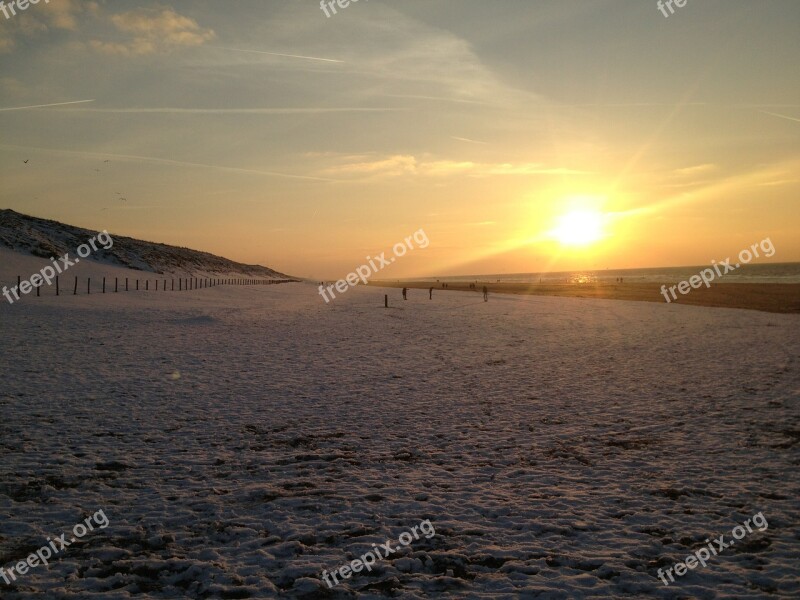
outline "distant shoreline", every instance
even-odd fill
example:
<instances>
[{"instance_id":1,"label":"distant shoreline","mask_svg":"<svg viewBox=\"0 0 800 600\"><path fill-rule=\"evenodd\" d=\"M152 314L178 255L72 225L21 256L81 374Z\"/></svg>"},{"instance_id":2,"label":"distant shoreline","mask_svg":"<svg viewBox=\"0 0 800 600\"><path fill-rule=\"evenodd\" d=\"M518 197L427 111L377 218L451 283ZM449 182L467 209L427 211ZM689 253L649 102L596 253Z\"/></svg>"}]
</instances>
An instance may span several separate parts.
<instances>
[{"instance_id":1,"label":"distant shoreline","mask_svg":"<svg viewBox=\"0 0 800 600\"><path fill-rule=\"evenodd\" d=\"M434 296L443 291L456 291L480 293L483 285L487 285L490 293L553 296L656 302L667 304L661 293L661 283L585 283L581 284L533 283L498 283L478 282L475 289L470 289L470 282L390 281L371 281L369 285L374 287L424 289L434 288ZM715 283L709 288L692 289L687 295L680 295L672 304L745 309L776 313L800 314L800 283Z\"/></svg>"}]
</instances>

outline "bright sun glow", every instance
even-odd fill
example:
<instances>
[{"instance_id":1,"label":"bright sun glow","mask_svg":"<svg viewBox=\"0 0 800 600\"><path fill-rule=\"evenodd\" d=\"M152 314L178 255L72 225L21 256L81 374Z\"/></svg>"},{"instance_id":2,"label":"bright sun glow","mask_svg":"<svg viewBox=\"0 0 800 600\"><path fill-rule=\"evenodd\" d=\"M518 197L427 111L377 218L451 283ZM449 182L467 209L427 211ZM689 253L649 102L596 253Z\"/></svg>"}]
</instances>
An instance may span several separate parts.
<instances>
[{"instance_id":1,"label":"bright sun glow","mask_svg":"<svg viewBox=\"0 0 800 600\"><path fill-rule=\"evenodd\" d=\"M552 232L554 238L563 245L587 245L595 242L599 240L603 237L603 221L602 216L599 212L591 210L574 210L560 217L555 228Z\"/></svg>"}]
</instances>

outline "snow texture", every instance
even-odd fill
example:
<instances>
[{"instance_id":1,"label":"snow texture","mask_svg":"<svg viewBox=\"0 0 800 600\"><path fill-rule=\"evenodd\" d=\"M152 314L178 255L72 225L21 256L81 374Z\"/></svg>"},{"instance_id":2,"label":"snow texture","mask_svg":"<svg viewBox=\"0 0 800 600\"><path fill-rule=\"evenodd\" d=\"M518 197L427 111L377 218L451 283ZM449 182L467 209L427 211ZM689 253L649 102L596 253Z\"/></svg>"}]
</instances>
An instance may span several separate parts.
<instances>
[{"instance_id":1,"label":"snow texture","mask_svg":"<svg viewBox=\"0 0 800 600\"><path fill-rule=\"evenodd\" d=\"M101 243L97 243L98 249L89 257L96 262L152 273L220 277L224 274L236 274L264 278L288 279L288 276L259 265L245 265L205 252L118 236L110 232L114 243L110 248L103 248ZM54 221L27 216L7 209L0 211L0 249L33 255L45 259L62 256L67 252L74 259L77 248L100 233ZM148 273L140 273L138 277L145 277Z\"/></svg>"},{"instance_id":2,"label":"snow texture","mask_svg":"<svg viewBox=\"0 0 800 600\"><path fill-rule=\"evenodd\" d=\"M327 306L312 285L301 284L255 287L219 287L188 292L29 297L0 309L0 565L8 567L101 508L111 526L88 533L47 567L36 567L9 586L0 581L2 599L155 598L704 598L797 598L800 594L800 368L800 316L619 301L493 295L486 304L479 295L411 290L407 302L390 289L390 309L383 309L383 289L357 287ZM761 510L770 524L666 588L655 575ZM437 535L417 542L329 591L320 577L423 521L430 518ZM2 281L16 279L13 271L0 273Z\"/></svg>"}]
</instances>

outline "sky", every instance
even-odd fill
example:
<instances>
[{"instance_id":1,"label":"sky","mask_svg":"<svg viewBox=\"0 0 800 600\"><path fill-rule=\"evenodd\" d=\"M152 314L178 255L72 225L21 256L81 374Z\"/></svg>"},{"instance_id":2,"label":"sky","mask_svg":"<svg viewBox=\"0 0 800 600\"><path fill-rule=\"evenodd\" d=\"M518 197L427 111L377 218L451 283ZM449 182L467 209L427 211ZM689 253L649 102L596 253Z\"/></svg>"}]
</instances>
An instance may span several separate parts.
<instances>
[{"instance_id":1,"label":"sky","mask_svg":"<svg viewBox=\"0 0 800 600\"><path fill-rule=\"evenodd\" d=\"M381 273L381 278L709 264L769 237L777 250L770 262L800 262L800 1L692 0L665 18L654 0L362 0L325 12L315 0L193 0L164 2L43 0L0 17L0 207L93 229L208 251L242 262L262 264L296 276L337 279L421 229L431 243L406 254Z\"/></svg>"}]
</instances>

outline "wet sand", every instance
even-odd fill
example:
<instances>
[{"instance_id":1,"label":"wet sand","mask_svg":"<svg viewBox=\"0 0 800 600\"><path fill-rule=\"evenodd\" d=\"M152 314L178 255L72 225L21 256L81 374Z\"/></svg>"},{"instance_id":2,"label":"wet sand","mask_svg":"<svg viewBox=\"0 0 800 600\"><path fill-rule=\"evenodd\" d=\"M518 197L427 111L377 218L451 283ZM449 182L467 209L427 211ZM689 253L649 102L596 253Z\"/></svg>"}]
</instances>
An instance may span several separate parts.
<instances>
[{"instance_id":1,"label":"wet sand","mask_svg":"<svg viewBox=\"0 0 800 600\"><path fill-rule=\"evenodd\" d=\"M717 283L708 288L692 289L687 295L681 295L676 289L677 301L672 299L672 304L683 304L713 307L737 308L779 313L800 313L800 284L748 283ZM474 290L469 288L470 282L447 283L446 291L462 291L480 294L483 285L487 285L491 294L518 294L610 299L654 302L667 304L661 292L661 283L595 283L581 284L493 283L478 281ZM422 289L427 290L434 286L434 296L444 290L442 283L420 282L373 281L369 285L381 287Z\"/></svg>"}]
</instances>

